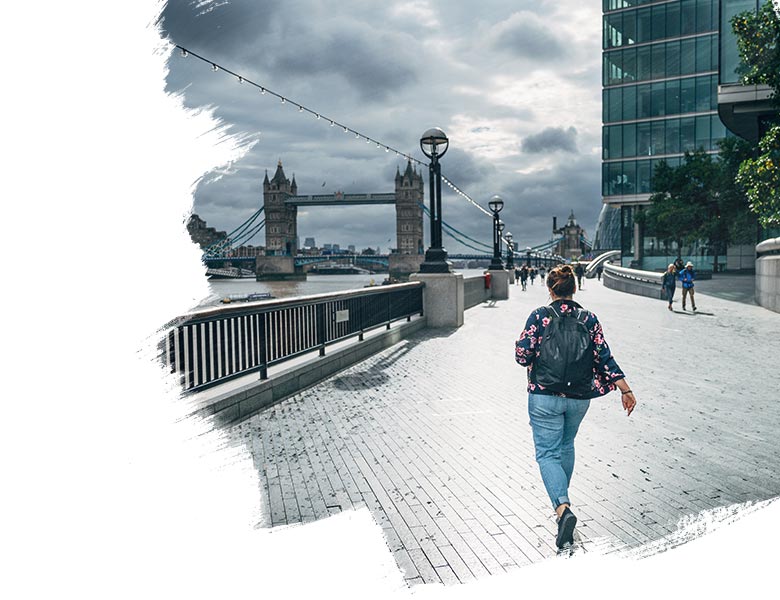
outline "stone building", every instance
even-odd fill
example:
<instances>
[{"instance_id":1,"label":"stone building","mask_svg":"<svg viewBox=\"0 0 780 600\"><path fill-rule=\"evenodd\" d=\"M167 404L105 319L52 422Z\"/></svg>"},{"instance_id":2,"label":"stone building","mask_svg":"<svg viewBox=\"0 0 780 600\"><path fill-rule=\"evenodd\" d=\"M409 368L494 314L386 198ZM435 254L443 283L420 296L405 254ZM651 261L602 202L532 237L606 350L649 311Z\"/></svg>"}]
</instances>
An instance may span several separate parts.
<instances>
[{"instance_id":1,"label":"stone building","mask_svg":"<svg viewBox=\"0 0 780 600\"><path fill-rule=\"evenodd\" d=\"M559 236L563 236L563 238L554 249L555 253L567 259L577 258L588 252L589 249L585 241L585 231L577 222L574 213L572 211L565 225L560 228L556 228L556 220L554 217L553 230L553 234Z\"/></svg>"},{"instance_id":2,"label":"stone building","mask_svg":"<svg viewBox=\"0 0 780 600\"><path fill-rule=\"evenodd\" d=\"M218 231L213 227L208 227L205 221L198 216L197 214L193 213L188 220L186 227L189 234L193 242L199 245L202 250L218 242L224 241L227 237L226 231Z\"/></svg>"},{"instance_id":3,"label":"stone building","mask_svg":"<svg viewBox=\"0 0 780 600\"><path fill-rule=\"evenodd\" d=\"M288 197L297 195L297 187L294 174L292 181L286 178L283 169L281 160L279 160L277 168L273 177L270 181L266 172L263 184L265 215L266 255L270 256L277 255L295 256L298 247L297 228L297 207L293 205L286 205L285 201Z\"/></svg>"},{"instance_id":4,"label":"stone building","mask_svg":"<svg viewBox=\"0 0 780 600\"><path fill-rule=\"evenodd\" d=\"M395 195L397 234L397 253L407 255L424 255L423 212L422 205L423 201L424 185L422 175L415 170L409 161L403 175L398 168L395 178Z\"/></svg>"}]
</instances>

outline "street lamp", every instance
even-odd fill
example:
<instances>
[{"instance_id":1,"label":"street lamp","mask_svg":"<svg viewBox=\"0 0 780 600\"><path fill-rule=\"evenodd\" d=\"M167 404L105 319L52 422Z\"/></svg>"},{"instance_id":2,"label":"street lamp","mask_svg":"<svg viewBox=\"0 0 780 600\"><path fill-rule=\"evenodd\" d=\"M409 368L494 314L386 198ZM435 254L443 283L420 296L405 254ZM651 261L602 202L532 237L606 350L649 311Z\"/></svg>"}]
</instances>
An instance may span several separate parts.
<instances>
[{"instance_id":1,"label":"street lamp","mask_svg":"<svg viewBox=\"0 0 780 600\"><path fill-rule=\"evenodd\" d=\"M420 268L420 273L450 273L450 266L447 260L447 254L442 245L441 194L441 171L439 160L446 152L449 145L449 141L445 133L439 128L431 128L424 133L420 140L420 146L423 152L430 160L429 168L430 194L431 245L425 254L425 259Z\"/></svg>"},{"instance_id":2,"label":"street lamp","mask_svg":"<svg viewBox=\"0 0 780 600\"><path fill-rule=\"evenodd\" d=\"M506 264L507 270L511 271L514 269L513 256L514 252L513 239L511 232L506 233L506 238L508 245L507 257Z\"/></svg>"},{"instance_id":3,"label":"street lamp","mask_svg":"<svg viewBox=\"0 0 780 600\"><path fill-rule=\"evenodd\" d=\"M500 222L498 216L504 205L504 201L497 195L494 195L490 200L488 205L493 215L493 257L488 270L504 270L500 255L500 233L499 226Z\"/></svg>"}]
</instances>

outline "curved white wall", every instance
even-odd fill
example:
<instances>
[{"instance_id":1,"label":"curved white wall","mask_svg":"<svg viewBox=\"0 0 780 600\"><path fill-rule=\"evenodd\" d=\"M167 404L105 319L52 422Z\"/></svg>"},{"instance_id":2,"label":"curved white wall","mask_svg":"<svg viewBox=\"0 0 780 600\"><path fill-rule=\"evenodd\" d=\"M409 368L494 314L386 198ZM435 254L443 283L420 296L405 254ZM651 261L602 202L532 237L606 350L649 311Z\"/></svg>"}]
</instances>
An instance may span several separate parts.
<instances>
[{"instance_id":1,"label":"curved white wall","mask_svg":"<svg viewBox=\"0 0 780 600\"><path fill-rule=\"evenodd\" d=\"M763 241L756 246L756 251L759 256L756 260L756 302L763 307L780 313L780 254L766 254L761 257L761 253L775 252L780 251L780 237Z\"/></svg>"}]
</instances>

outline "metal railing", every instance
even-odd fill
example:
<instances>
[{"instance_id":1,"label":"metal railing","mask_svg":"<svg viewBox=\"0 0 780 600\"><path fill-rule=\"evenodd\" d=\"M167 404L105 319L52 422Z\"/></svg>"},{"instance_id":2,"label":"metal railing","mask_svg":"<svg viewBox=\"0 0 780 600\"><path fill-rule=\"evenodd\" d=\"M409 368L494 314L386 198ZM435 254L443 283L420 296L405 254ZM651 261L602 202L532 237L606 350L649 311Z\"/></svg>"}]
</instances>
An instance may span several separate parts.
<instances>
[{"instance_id":1,"label":"metal railing","mask_svg":"<svg viewBox=\"0 0 780 600\"><path fill-rule=\"evenodd\" d=\"M613 259L619 258L621 254L620 250L611 250L603 252L593 259L589 263L585 268L585 278L592 278L596 276L598 267L601 266L605 266L605 264Z\"/></svg>"},{"instance_id":2,"label":"metal railing","mask_svg":"<svg viewBox=\"0 0 780 600\"><path fill-rule=\"evenodd\" d=\"M623 267L608 263L604 263L604 271L614 276L640 282L661 285L663 277L663 273L659 273Z\"/></svg>"},{"instance_id":3,"label":"metal railing","mask_svg":"<svg viewBox=\"0 0 780 600\"><path fill-rule=\"evenodd\" d=\"M324 294L281 300L273 300L195 311L181 317L170 324L162 341L162 357L172 373L178 373L184 391L197 391L252 372L260 372L260 379L266 379L268 367L316 350L323 357L327 345L353 337L362 339L365 332L383 326L389 329L392 322L423 313L423 282L413 282L328 294Z\"/></svg>"}]
</instances>

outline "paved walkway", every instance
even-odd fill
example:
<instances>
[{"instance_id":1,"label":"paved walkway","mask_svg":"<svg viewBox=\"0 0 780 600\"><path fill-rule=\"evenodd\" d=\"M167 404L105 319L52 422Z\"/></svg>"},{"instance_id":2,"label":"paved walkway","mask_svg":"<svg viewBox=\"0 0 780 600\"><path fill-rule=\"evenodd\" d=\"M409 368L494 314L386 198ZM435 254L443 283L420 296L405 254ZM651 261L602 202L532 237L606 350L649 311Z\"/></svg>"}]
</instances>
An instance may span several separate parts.
<instances>
[{"instance_id":1,"label":"paved walkway","mask_svg":"<svg viewBox=\"0 0 780 600\"><path fill-rule=\"evenodd\" d=\"M709 280L704 280L696 282L696 291L720 298L733 301L756 305L755 296L755 273L717 273Z\"/></svg>"},{"instance_id":2,"label":"paved walkway","mask_svg":"<svg viewBox=\"0 0 780 600\"><path fill-rule=\"evenodd\" d=\"M234 442L250 447L262 482L267 526L310 521L365 504L383 529L389 547L410 585L431 582L455 583L499 573L554 556L554 518L535 463L526 405L525 370L513 361L514 342L529 312L548 299L539 282L524 292L513 286L510 300L468 309L463 328L445 331L427 330L320 384L274 406L229 430ZM595 280L588 280L576 298L600 317L607 338L638 399L638 407L630 419L622 412L618 393L593 401L577 439L577 463L570 493L580 520L577 530L585 548L596 542L616 548L653 542L675 530L680 517L732 503L767 499L780 494L776 439L780 426L777 385L777 357L780 353L780 316L762 308L705 295L696 296L699 314L667 311L664 302L608 290Z\"/></svg>"}]
</instances>

